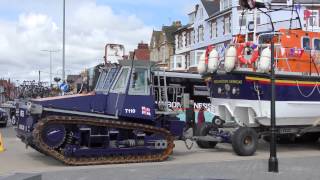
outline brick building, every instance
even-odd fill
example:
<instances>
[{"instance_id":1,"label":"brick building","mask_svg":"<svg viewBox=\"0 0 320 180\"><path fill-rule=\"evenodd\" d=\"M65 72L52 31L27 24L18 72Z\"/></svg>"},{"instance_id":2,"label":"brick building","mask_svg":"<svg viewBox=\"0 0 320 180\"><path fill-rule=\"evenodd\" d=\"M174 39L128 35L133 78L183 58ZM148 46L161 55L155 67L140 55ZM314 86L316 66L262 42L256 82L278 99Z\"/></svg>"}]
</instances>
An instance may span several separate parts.
<instances>
[{"instance_id":1,"label":"brick building","mask_svg":"<svg viewBox=\"0 0 320 180\"><path fill-rule=\"evenodd\" d=\"M150 59L150 54L149 45L145 43L141 42L140 44L139 42L137 49L136 49L132 52L130 52L130 59L137 60L144 60L149 61Z\"/></svg>"}]
</instances>

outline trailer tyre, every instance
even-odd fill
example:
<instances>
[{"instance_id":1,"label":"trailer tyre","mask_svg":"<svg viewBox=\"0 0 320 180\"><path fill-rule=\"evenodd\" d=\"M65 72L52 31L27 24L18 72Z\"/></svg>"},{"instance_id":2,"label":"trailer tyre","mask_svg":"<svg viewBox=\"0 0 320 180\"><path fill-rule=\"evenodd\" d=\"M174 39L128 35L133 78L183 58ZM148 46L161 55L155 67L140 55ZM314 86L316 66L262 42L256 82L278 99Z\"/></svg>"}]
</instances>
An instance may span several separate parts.
<instances>
[{"instance_id":1,"label":"trailer tyre","mask_svg":"<svg viewBox=\"0 0 320 180\"><path fill-rule=\"evenodd\" d=\"M251 128L241 127L240 128L236 130L232 136L232 146L235 153L240 156L251 156L256 152L258 141L258 136L255 130Z\"/></svg>"},{"instance_id":2,"label":"trailer tyre","mask_svg":"<svg viewBox=\"0 0 320 180\"><path fill-rule=\"evenodd\" d=\"M204 136L208 135L209 131L213 128L210 123L206 123L206 122L201 125L198 125L196 131L196 135L199 136ZM200 141L196 141L197 144L199 148L206 149L215 148L215 147L217 143L217 142Z\"/></svg>"}]
</instances>

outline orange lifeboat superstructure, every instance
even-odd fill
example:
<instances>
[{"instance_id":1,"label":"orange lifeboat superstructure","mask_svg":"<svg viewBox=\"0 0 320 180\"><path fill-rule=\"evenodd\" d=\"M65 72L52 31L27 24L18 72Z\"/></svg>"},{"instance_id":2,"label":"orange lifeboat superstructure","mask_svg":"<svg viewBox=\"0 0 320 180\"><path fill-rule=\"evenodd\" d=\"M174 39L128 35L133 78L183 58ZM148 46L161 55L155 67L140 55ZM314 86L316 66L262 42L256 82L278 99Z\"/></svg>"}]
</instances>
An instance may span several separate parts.
<instances>
[{"instance_id":1,"label":"orange lifeboat superstructure","mask_svg":"<svg viewBox=\"0 0 320 180\"><path fill-rule=\"evenodd\" d=\"M275 46L275 51L276 69L277 73L292 73L304 75L310 74L314 74L318 75L320 71L320 33L316 32L309 32L301 30L294 30L282 29L275 33L273 39ZM257 56L257 51L253 48L251 59L254 59L253 63L243 63L244 54L239 54L240 50L242 52L244 48L244 44L250 44L250 47L254 46L258 46L260 52L259 56L261 59L261 53L264 48L270 47L270 34L262 34L257 37L259 41L255 43L251 42L245 42L243 36L238 36L235 44L238 50L237 59L238 57L238 68L246 67L247 68L252 69L252 71L257 71L257 67L253 64L260 59Z\"/></svg>"}]
</instances>

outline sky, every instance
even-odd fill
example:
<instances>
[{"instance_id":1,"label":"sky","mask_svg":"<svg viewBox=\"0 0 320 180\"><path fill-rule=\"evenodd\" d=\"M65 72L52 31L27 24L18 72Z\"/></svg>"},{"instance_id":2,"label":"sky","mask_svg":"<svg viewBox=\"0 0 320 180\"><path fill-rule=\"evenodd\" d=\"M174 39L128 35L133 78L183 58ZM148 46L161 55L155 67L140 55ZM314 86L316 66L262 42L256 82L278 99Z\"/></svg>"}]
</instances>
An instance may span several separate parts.
<instances>
[{"instance_id":1,"label":"sky","mask_svg":"<svg viewBox=\"0 0 320 180\"><path fill-rule=\"evenodd\" d=\"M191 11L195 4L199 2L198 0L66 0L66 74L73 74L81 72L82 70L103 62L104 50L105 43L119 43L125 45L127 52L134 49L140 41L149 43L150 41L152 30L159 30L162 25L170 25L172 21L179 20L185 25L187 22L187 13ZM24 80L37 80L40 69L42 80L49 81L50 63L50 58L49 53L42 50L57 50L58 52L53 53L53 77L57 76L61 76L62 70L62 4L63 0L0 0L0 79L10 79L14 82L21 82Z\"/></svg>"}]
</instances>

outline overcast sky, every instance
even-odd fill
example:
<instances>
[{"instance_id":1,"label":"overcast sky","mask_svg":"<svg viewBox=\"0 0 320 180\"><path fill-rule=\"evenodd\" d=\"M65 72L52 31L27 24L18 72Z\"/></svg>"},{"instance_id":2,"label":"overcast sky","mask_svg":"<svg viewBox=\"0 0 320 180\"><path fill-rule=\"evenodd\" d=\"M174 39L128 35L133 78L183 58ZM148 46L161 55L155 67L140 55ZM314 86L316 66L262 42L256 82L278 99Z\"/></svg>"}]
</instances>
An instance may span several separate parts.
<instances>
[{"instance_id":1,"label":"overcast sky","mask_svg":"<svg viewBox=\"0 0 320 180\"><path fill-rule=\"evenodd\" d=\"M185 24L187 21L187 14L198 1L196 0L66 0L66 74L77 73L86 68L91 67L99 63L103 62L104 49L105 43L119 43L125 45L127 51L134 49L139 42L143 41L149 43L151 35L153 29L160 29L163 24L169 25L175 20L180 20ZM61 76L62 48L62 0L0 0L0 78L8 79L10 77L12 81L21 80L34 80L38 79L38 71L41 70L43 79L48 81L49 75L49 54L40 50L59 50L61 51L53 54L53 76Z\"/></svg>"}]
</instances>

